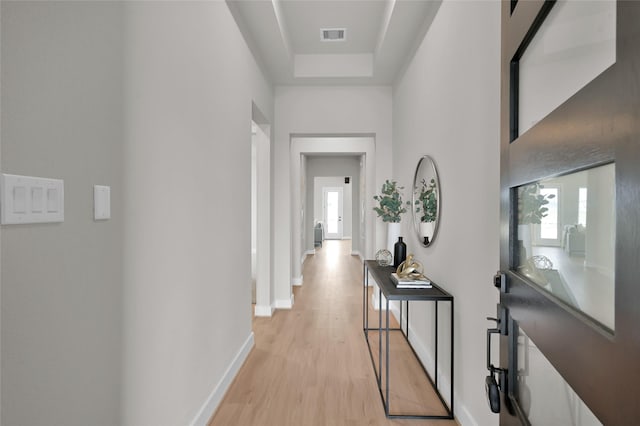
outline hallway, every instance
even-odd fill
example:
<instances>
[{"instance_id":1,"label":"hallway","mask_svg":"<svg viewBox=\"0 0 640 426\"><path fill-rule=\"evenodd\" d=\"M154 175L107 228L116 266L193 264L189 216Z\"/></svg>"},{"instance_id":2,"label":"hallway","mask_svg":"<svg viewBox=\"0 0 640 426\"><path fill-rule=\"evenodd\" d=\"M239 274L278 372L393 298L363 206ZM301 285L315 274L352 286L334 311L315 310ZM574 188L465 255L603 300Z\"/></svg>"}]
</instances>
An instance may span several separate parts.
<instances>
[{"instance_id":1,"label":"hallway","mask_svg":"<svg viewBox=\"0 0 640 426\"><path fill-rule=\"evenodd\" d=\"M362 265L357 257L351 255L351 240L327 240L314 256L308 257L303 266L304 286L294 288L295 302L293 310L277 310L272 318L254 318L255 346L225 397L209 426L242 425L279 426L352 425L456 425L454 421L389 420L385 417L368 351L362 331ZM429 394L407 369L417 367L404 359L398 363L409 377L403 378L413 386L410 392L420 388L420 396ZM392 356L401 359L404 351L400 350Z\"/></svg>"}]
</instances>

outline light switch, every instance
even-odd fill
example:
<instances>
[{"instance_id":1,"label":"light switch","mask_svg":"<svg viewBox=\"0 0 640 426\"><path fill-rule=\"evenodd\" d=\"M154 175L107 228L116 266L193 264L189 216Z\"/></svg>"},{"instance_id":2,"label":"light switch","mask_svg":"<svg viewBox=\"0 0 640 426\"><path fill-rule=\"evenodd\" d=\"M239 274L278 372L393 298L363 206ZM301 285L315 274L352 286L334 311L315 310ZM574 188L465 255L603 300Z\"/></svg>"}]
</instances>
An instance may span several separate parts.
<instances>
[{"instance_id":1,"label":"light switch","mask_svg":"<svg viewBox=\"0 0 640 426\"><path fill-rule=\"evenodd\" d=\"M58 192L56 188L48 188L47 191L47 212L52 213L56 213L59 209L59 203Z\"/></svg>"},{"instance_id":2,"label":"light switch","mask_svg":"<svg viewBox=\"0 0 640 426\"><path fill-rule=\"evenodd\" d=\"M0 174L0 223L4 225L17 224L60 222L64 222L64 181L59 179L53 179L6 174Z\"/></svg>"},{"instance_id":3,"label":"light switch","mask_svg":"<svg viewBox=\"0 0 640 426\"><path fill-rule=\"evenodd\" d=\"M42 213L44 206L44 187L31 187L31 213Z\"/></svg>"},{"instance_id":4,"label":"light switch","mask_svg":"<svg viewBox=\"0 0 640 426\"><path fill-rule=\"evenodd\" d=\"M94 185L94 220L103 220L110 219L110 187L101 185Z\"/></svg>"},{"instance_id":5,"label":"light switch","mask_svg":"<svg viewBox=\"0 0 640 426\"><path fill-rule=\"evenodd\" d=\"M26 213L26 187L22 186L14 186L13 189L13 213L22 214Z\"/></svg>"}]
</instances>

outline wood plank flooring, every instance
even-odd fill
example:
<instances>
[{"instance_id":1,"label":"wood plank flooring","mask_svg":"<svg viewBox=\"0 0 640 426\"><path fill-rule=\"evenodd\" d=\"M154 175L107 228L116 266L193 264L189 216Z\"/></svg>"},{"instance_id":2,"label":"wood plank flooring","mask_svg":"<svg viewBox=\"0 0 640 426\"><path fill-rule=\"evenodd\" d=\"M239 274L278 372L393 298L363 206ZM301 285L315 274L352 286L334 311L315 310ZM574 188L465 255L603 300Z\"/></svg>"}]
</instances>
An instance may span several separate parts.
<instances>
[{"instance_id":1,"label":"wood plank flooring","mask_svg":"<svg viewBox=\"0 0 640 426\"><path fill-rule=\"evenodd\" d=\"M369 353L362 329L362 265L358 258L350 255L352 241L325 241L324 246L306 260L303 268L304 286L294 288L295 302L293 309L277 311L272 318L254 318L255 346L208 426L338 426L381 425L450 426L457 425L456 421L438 420L390 420L385 417ZM425 378L418 364L409 357L410 349L399 343L391 354L392 366L390 382L394 391L391 396L392 410L407 409L416 414L433 409L441 415L444 411Z\"/></svg>"}]
</instances>

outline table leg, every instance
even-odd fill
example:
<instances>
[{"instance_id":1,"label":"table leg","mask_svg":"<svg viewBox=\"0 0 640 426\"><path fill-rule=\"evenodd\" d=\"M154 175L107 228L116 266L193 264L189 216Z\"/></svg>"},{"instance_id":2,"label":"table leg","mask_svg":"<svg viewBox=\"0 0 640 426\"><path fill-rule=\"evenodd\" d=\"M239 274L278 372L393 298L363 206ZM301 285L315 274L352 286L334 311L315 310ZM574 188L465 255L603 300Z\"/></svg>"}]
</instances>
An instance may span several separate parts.
<instances>
[{"instance_id":1,"label":"table leg","mask_svg":"<svg viewBox=\"0 0 640 426\"><path fill-rule=\"evenodd\" d=\"M386 372L385 370L386 378L386 401L385 408L386 416L389 417L390 410L389 391L390 386L389 385L389 343L390 345L389 336L389 300L387 297L386 304L386 360L385 358L386 364Z\"/></svg>"},{"instance_id":2,"label":"table leg","mask_svg":"<svg viewBox=\"0 0 640 426\"><path fill-rule=\"evenodd\" d=\"M452 418L454 411L454 353L454 307L453 300L451 300L451 317L450 315L451 332L450 357L451 375L450 398L450 411Z\"/></svg>"},{"instance_id":3,"label":"table leg","mask_svg":"<svg viewBox=\"0 0 640 426\"><path fill-rule=\"evenodd\" d=\"M379 387L381 387L382 369L382 358L381 360L382 354L382 320L381 297L381 292L380 287L378 291L379 293L378 301L379 321L378 325L379 335L379 356L378 360L379 364L379 374L378 381Z\"/></svg>"},{"instance_id":4,"label":"table leg","mask_svg":"<svg viewBox=\"0 0 640 426\"><path fill-rule=\"evenodd\" d=\"M435 385L436 389L439 390L438 387L438 302L436 299L435 304L435 322L434 320L435 326L435 353L434 357L435 361L435 367L434 371L435 379L434 377Z\"/></svg>"},{"instance_id":5,"label":"table leg","mask_svg":"<svg viewBox=\"0 0 640 426\"><path fill-rule=\"evenodd\" d=\"M368 273L366 262L363 265L363 328L365 335L368 341L368 308L367 303Z\"/></svg>"}]
</instances>

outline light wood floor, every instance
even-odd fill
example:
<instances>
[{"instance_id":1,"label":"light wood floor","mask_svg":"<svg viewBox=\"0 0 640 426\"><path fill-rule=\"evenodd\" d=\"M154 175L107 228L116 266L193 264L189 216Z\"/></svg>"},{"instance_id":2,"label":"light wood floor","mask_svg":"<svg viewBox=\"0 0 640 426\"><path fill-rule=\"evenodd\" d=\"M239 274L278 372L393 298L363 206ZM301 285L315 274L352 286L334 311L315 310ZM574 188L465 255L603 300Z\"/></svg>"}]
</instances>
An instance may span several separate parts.
<instances>
[{"instance_id":1,"label":"light wood floor","mask_svg":"<svg viewBox=\"0 0 640 426\"><path fill-rule=\"evenodd\" d=\"M295 302L293 309L277 311L272 318L254 318L255 346L211 421L209 426L332 426L381 425L450 426L457 425L455 421L389 420L385 417L369 353L362 329L362 265L358 258L350 255L352 241L325 241L324 246L306 260L303 268L304 286L294 288ZM441 415L444 411L419 366L409 355L410 351L396 332L389 336L398 341L390 357L392 366L390 384L394 390L390 399L392 411L403 410L418 414L431 410ZM377 332L371 342L377 344Z\"/></svg>"}]
</instances>

